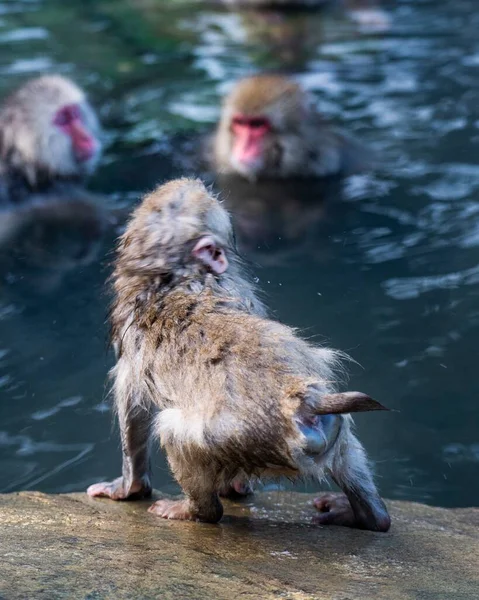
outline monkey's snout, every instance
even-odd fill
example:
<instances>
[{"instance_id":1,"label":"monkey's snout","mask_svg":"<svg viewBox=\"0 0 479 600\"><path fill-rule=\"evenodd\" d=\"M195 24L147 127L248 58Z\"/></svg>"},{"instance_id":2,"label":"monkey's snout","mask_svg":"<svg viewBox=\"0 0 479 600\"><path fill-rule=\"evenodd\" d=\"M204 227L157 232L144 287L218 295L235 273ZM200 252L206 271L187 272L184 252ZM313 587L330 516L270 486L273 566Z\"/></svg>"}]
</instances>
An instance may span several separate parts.
<instances>
[{"instance_id":1,"label":"monkey's snout","mask_svg":"<svg viewBox=\"0 0 479 600\"><path fill-rule=\"evenodd\" d=\"M321 455L327 452L333 446L337 439L341 428L342 416L330 414L328 415L318 415L305 417L305 416L298 417L297 423L300 430L306 439L306 444L304 449L305 453L315 455Z\"/></svg>"}]
</instances>

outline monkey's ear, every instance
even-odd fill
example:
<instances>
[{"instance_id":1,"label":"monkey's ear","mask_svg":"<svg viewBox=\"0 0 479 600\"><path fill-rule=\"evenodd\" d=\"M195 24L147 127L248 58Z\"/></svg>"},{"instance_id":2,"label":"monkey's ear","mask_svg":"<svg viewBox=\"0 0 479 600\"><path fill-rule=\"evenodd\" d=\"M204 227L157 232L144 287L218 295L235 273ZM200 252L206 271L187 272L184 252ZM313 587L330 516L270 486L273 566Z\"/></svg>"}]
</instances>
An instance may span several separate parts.
<instances>
[{"instance_id":1,"label":"monkey's ear","mask_svg":"<svg viewBox=\"0 0 479 600\"><path fill-rule=\"evenodd\" d=\"M323 395L318 404L314 407L313 412L318 415L325 414L337 414L381 410L389 410L378 402L374 400L369 396L360 392L345 392L343 393L336 393Z\"/></svg>"},{"instance_id":2,"label":"monkey's ear","mask_svg":"<svg viewBox=\"0 0 479 600\"><path fill-rule=\"evenodd\" d=\"M212 236L204 236L197 242L192 251L192 255L217 274L221 274L225 272L228 267L228 261L223 249L217 243Z\"/></svg>"}]
</instances>

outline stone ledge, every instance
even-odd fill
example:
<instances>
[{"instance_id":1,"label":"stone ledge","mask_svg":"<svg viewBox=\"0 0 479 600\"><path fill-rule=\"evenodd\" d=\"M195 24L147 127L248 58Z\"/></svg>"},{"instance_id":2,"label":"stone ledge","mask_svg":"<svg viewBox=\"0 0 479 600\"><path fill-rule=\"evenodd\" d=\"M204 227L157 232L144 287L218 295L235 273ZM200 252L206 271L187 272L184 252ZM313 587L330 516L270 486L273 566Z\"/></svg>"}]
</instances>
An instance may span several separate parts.
<instances>
[{"instance_id":1,"label":"stone ledge","mask_svg":"<svg viewBox=\"0 0 479 600\"><path fill-rule=\"evenodd\" d=\"M445 509L404 502L388 502L394 522L391 531L385 534L310 525L312 496L290 492L261 493L246 503L225 502L225 516L220 525L163 521L146 512L147 502L118 503L88 498L85 494L49 495L32 492L0 495L0 599L54 600L60 598L91 600L115 599L208 600L256 599L315 600L477 600L479 596L479 509Z\"/></svg>"}]
</instances>

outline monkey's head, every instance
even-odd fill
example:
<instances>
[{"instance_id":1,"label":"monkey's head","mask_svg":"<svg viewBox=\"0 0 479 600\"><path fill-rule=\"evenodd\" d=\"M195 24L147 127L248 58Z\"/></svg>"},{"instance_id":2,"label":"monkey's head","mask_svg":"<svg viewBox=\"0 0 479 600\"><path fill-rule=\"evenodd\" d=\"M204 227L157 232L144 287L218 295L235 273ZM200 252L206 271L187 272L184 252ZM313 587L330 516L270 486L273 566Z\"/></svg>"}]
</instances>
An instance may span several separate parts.
<instances>
[{"instance_id":1,"label":"monkey's head","mask_svg":"<svg viewBox=\"0 0 479 600\"><path fill-rule=\"evenodd\" d=\"M308 95L300 86L286 77L275 75L260 75L247 78L239 82L225 99L215 141L216 160L220 169L225 172L236 172L252 180L262 176L280 177L293 175L300 171L304 162L305 147L304 132L311 109Z\"/></svg>"},{"instance_id":2,"label":"monkey's head","mask_svg":"<svg viewBox=\"0 0 479 600\"><path fill-rule=\"evenodd\" d=\"M233 232L229 216L218 200L211 195L200 180L189 179L185 178L168 182L146 196L140 206L135 210L128 226L120 241L117 269L131 275L145 275L149 277L159 276L164 281L176 281L187 278L201 278L210 273L217 277L222 275L228 268L234 249Z\"/></svg>"},{"instance_id":3,"label":"monkey's head","mask_svg":"<svg viewBox=\"0 0 479 600\"><path fill-rule=\"evenodd\" d=\"M0 113L0 143L1 157L15 169L22 172L31 185L36 185L40 173L49 178L81 178L91 173L97 164L101 150L98 121L82 90L68 79L57 75L39 77L29 81L9 97Z\"/></svg>"}]
</instances>

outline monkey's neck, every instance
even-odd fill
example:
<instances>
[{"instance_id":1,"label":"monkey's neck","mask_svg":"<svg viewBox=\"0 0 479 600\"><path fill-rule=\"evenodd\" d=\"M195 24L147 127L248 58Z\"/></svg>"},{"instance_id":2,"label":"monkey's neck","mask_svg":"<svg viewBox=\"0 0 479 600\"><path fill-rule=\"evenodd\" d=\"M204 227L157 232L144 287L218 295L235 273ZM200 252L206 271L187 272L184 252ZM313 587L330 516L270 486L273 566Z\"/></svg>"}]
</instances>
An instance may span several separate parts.
<instances>
[{"instance_id":1,"label":"monkey's neck","mask_svg":"<svg viewBox=\"0 0 479 600\"><path fill-rule=\"evenodd\" d=\"M179 282L160 283L156 291L156 299L159 310L168 305L171 298L181 296L195 298L206 295L221 305L231 309L264 316L266 311L262 303L257 297L251 284L238 273L227 273L218 278L208 273L204 279L189 277Z\"/></svg>"},{"instance_id":2,"label":"monkey's neck","mask_svg":"<svg viewBox=\"0 0 479 600\"><path fill-rule=\"evenodd\" d=\"M189 276L176 280L159 276L153 277L143 277L136 275L117 274L115 285L118 295L112 312L115 320L115 312L121 321L131 309L140 317L152 312L161 313L177 303L179 297L195 299L207 294L217 306L266 317L266 309L256 295L252 285L232 266L231 272L218 278L209 273L203 278ZM121 307L131 307L125 312Z\"/></svg>"},{"instance_id":3,"label":"monkey's neck","mask_svg":"<svg viewBox=\"0 0 479 600\"><path fill-rule=\"evenodd\" d=\"M266 309L263 304L257 297L253 287L239 272L235 273L227 272L221 277L217 279L211 275L207 277L204 286L204 290L208 291L221 300L227 301L233 305L239 310L250 313L262 316L266 316ZM196 290L193 285L192 291Z\"/></svg>"}]
</instances>

